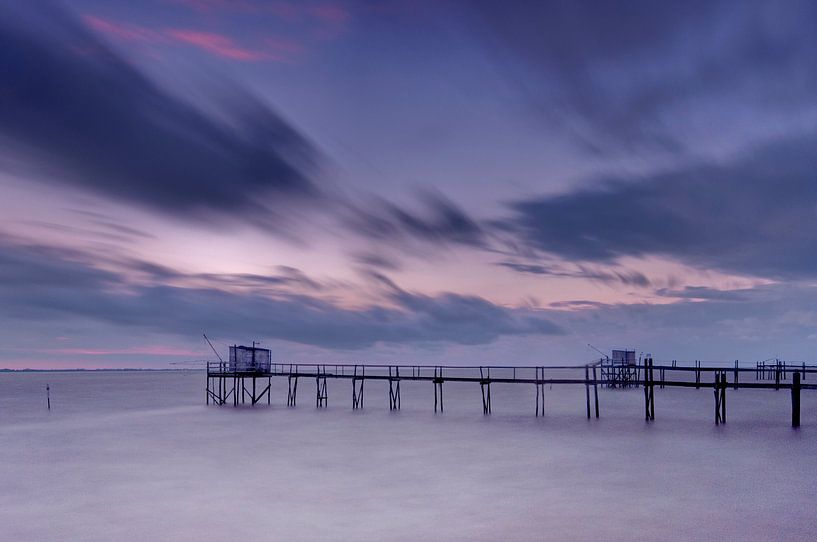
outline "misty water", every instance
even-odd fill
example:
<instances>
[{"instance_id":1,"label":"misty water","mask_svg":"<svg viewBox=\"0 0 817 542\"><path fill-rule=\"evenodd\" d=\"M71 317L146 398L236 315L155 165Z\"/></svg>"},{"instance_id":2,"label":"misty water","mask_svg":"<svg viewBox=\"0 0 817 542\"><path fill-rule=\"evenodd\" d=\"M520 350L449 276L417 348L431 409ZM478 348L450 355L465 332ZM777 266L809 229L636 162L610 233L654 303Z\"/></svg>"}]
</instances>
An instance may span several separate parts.
<instances>
[{"instance_id":1,"label":"misty water","mask_svg":"<svg viewBox=\"0 0 817 542\"><path fill-rule=\"evenodd\" d=\"M297 408L286 408L286 379L273 380L272 407L205 407L204 374L190 372L0 373L0 520L5 540L750 540L813 539L817 520L817 392L803 391L802 429L791 429L789 391L728 390L728 424L715 427L712 389L656 389L656 421L647 424L643 418L643 390L600 390L601 419L586 420L583 386L546 389L546 417L534 417L534 386L493 385L493 415L483 417L479 385L445 383L445 414L433 413L433 384L402 382L402 411L388 412L387 383L366 382L364 411L351 410L351 383L329 380L329 408L315 409L314 381L301 380ZM46 409L45 384L51 387L52 411Z\"/></svg>"}]
</instances>

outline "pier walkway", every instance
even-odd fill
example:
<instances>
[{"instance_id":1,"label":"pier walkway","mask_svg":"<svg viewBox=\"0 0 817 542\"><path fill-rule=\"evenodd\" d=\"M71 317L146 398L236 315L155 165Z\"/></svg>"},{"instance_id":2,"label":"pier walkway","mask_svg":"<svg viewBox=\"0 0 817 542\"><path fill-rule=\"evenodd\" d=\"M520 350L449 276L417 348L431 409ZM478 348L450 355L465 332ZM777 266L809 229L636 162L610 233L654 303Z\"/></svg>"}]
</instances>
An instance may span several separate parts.
<instances>
[{"instance_id":1,"label":"pier walkway","mask_svg":"<svg viewBox=\"0 0 817 542\"><path fill-rule=\"evenodd\" d=\"M545 386L572 385L585 387L585 415L599 417L598 386L614 386L613 371L604 359L584 365L542 366L470 366L267 363L259 367L249 368L226 362L208 362L207 367L206 403L220 405L258 404L266 399L267 404L271 403L272 378L288 378L287 406L295 406L298 398L298 383L304 379L314 381L314 393L316 408L328 407L328 380L349 380L352 386L352 409L364 408L364 386L367 381L387 381L390 410L399 410L401 405L401 381L420 381L434 384L434 411L444 412L444 382L476 383L481 387L483 414L490 414L492 409L491 384L511 384L532 385L536 387L535 416L545 414ZM701 388L708 387L714 390L715 424L726 423L726 391L741 389L790 390L792 399L792 427L800 426L800 390L817 390L817 366L802 364L776 364L771 372L767 366L741 367L737 361L733 366L705 365L699 361L686 365L675 362L656 365L650 357L628 370L635 372L633 384L644 389L645 420L655 420L655 387Z\"/></svg>"}]
</instances>

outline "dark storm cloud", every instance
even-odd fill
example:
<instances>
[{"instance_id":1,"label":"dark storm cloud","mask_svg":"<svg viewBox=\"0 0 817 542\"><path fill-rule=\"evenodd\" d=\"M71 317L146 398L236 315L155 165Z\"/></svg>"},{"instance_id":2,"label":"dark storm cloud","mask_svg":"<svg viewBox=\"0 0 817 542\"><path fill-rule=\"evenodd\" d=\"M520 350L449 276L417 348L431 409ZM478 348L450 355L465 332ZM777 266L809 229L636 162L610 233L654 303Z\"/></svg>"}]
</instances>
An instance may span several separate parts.
<instances>
[{"instance_id":1,"label":"dark storm cloud","mask_svg":"<svg viewBox=\"0 0 817 542\"><path fill-rule=\"evenodd\" d=\"M779 142L757 149L729 163L704 165L653 176L640 181L613 179L599 184L596 188L520 202L513 205L514 216L496 227L514 234L536 249L568 259L590 262L612 262L618 257L660 255L678 259L689 264L731 272L776 278L817 277L817 152L817 137L810 135Z\"/></svg>"},{"instance_id":2,"label":"dark storm cloud","mask_svg":"<svg viewBox=\"0 0 817 542\"><path fill-rule=\"evenodd\" d=\"M218 114L206 114L181 97L169 95L86 30L72 16L49 3L1 1L0 12L0 142L5 165L26 171L39 180L67 183L106 196L121 199L182 218L245 213L259 221L266 210L258 202L262 196L311 197L318 192L308 175L316 156L311 146L270 108L236 86L229 89Z\"/></svg>"},{"instance_id":3,"label":"dark storm cloud","mask_svg":"<svg viewBox=\"0 0 817 542\"><path fill-rule=\"evenodd\" d=\"M347 212L346 224L354 231L366 238L388 242L412 239L437 245L451 243L482 247L485 241L485 233L480 224L454 203L437 192L425 192L420 195L421 211L415 211L380 198L375 198L365 206L359 205L352 205Z\"/></svg>"},{"instance_id":4,"label":"dark storm cloud","mask_svg":"<svg viewBox=\"0 0 817 542\"><path fill-rule=\"evenodd\" d=\"M564 122L589 148L597 151L648 148L677 151L687 144L672 129L686 120L685 106L715 118L730 114L737 103L746 108L736 113L735 120L767 110L790 113L816 104L817 72L812 68L817 62L817 3L806 1L777 2L724 0L599 2L588 0L569 1L529 1L510 5L490 0L462 1L493 52L499 55L511 79L546 120ZM519 72L507 66L520 60Z\"/></svg>"},{"instance_id":5,"label":"dark storm cloud","mask_svg":"<svg viewBox=\"0 0 817 542\"><path fill-rule=\"evenodd\" d=\"M0 244L0 299L4 312L16 321L24 319L40 322L88 319L140 330L191 336L198 335L203 329L215 330L224 335L268 337L322 347L358 349L381 343L422 345L428 343L487 344L502 336L559 334L561 329L532 311L506 309L475 296L444 294L432 297L403 291L385 278L381 283L386 288L390 307L376 306L359 310L345 309L313 297L285 292L268 296L257 277L225 277L227 283L247 278L255 288L240 292L219 289L220 280L213 280L211 287L187 287L127 282L120 274L95 268L88 262L95 260L81 253L38 246L20 245L3 240ZM175 272L164 267L145 264L140 269L166 281ZM303 280L300 272L284 269L282 279ZM136 262L130 262L128 268L136 268ZM199 274L186 278L203 279Z\"/></svg>"}]
</instances>

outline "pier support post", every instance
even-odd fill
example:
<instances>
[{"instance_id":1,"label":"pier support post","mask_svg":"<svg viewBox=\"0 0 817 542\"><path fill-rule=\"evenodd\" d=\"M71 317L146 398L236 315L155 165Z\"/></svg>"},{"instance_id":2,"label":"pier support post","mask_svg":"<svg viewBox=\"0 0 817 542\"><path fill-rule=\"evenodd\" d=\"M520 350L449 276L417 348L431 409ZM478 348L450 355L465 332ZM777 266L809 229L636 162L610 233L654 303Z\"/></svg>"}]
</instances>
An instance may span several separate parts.
<instances>
[{"instance_id":1,"label":"pier support post","mask_svg":"<svg viewBox=\"0 0 817 542\"><path fill-rule=\"evenodd\" d=\"M443 390L442 385L444 381L443 378L443 372L442 367L435 367L434 371L434 376L433 381L435 393L434 398L434 402L435 412L437 412L438 406L438 402L440 412L444 412L443 397Z\"/></svg>"},{"instance_id":2,"label":"pier support post","mask_svg":"<svg viewBox=\"0 0 817 542\"><path fill-rule=\"evenodd\" d=\"M779 390L780 382L781 371L781 367L779 362L778 361L775 367L775 390Z\"/></svg>"},{"instance_id":3,"label":"pier support post","mask_svg":"<svg viewBox=\"0 0 817 542\"><path fill-rule=\"evenodd\" d=\"M487 368L487 378L486 375L486 370L482 367L480 367L480 385L482 394L483 414L487 415L491 413L491 391L490 368Z\"/></svg>"},{"instance_id":4,"label":"pier support post","mask_svg":"<svg viewBox=\"0 0 817 542\"><path fill-rule=\"evenodd\" d=\"M644 365L644 378L645 410L645 417L646 421L654 421L654 383L653 364L651 358L646 358Z\"/></svg>"},{"instance_id":5,"label":"pier support post","mask_svg":"<svg viewBox=\"0 0 817 542\"><path fill-rule=\"evenodd\" d=\"M739 381L739 364L738 360L735 360L734 369L734 374L733 389L737 390L738 389Z\"/></svg>"},{"instance_id":6,"label":"pier support post","mask_svg":"<svg viewBox=\"0 0 817 542\"><path fill-rule=\"evenodd\" d=\"M536 374L535 381L536 391L536 416L545 416L544 387L544 367L536 367Z\"/></svg>"},{"instance_id":7,"label":"pier support post","mask_svg":"<svg viewBox=\"0 0 817 542\"><path fill-rule=\"evenodd\" d=\"M326 407L328 402L327 384L325 375L326 371L325 367L318 366L316 372L316 408Z\"/></svg>"},{"instance_id":8,"label":"pier support post","mask_svg":"<svg viewBox=\"0 0 817 542\"><path fill-rule=\"evenodd\" d=\"M715 373L714 393L715 399L715 424L717 425L726 423L726 392L727 384L726 371L719 371Z\"/></svg>"},{"instance_id":9,"label":"pier support post","mask_svg":"<svg viewBox=\"0 0 817 542\"><path fill-rule=\"evenodd\" d=\"M362 371L361 378L357 377L358 366L355 364L352 382L352 394L353 410L363 408L363 387L365 380L365 366L363 366Z\"/></svg>"},{"instance_id":10,"label":"pier support post","mask_svg":"<svg viewBox=\"0 0 817 542\"><path fill-rule=\"evenodd\" d=\"M695 367L696 389L700 389L701 377L701 370L700 372L701 363L699 360L695 360Z\"/></svg>"},{"instance_id":11,"label":"pier support post","mask_svg":"<svg viewBox=\"0 0 817 542\"><path fill-rule=\"evenodd\" d=\"M288 374L288 385L287 406L292 407L296 406L297 387L298 381L298 375L296 371L296 374Z\"/></svg>"},{"instance_id":12,"label":"pier support post","mask_svg":"<svg viewBox=\"0 0 817 542\"><path fill-rule=\"evenodd\" d=\"M590 389L589 366L585 364L585 377L586 399L586 415L589 420L591 416L591 402ZM595 417L599 418L598 399L598 395L596 379L596 369L594 365L593 370L594 403Z\"/></svg>"},{"instance_id":13,"label":"pier support post","mask_svg":"<svg viewBox=\"0 0 817 542\"><path fill-rule=\"evenodd\" d=\"M791 393L792 405L792 427L796 428L800 426L800 400L801 380L801 376L800 372L793 372Z\"/></svg>"},{"instance_id":14,"label":"pier support post","mask_svg":"<svg viewBox=\"0 0 817 542\"><path fill-rule=\"evenodd\" d=\"M400 394L400 383L399 366L391 367L390 365L389 370L389 407L391 411L400 410L401 397ZM394 376L393 373L393 368L394 370Z\"/></svg>"},{"instance_id":15,"label":"pier support post","mask_svg":"<svg viewBox=\"0 0 817 542\"><path fill-rule=\"evenodd\" d=\"M597 370L595 364L593 367L593 377L594 385L593 383L594 393L594 398L595 418L599 418L598 390Z\"/></svg>"}]
</instances>

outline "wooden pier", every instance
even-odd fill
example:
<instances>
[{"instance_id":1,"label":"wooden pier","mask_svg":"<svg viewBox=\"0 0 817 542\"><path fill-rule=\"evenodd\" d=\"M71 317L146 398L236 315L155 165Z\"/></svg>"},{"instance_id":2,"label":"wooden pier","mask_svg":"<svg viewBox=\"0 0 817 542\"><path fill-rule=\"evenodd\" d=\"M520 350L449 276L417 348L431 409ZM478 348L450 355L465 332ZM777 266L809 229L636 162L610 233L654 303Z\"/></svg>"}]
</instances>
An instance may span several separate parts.
<instances>
[{"instance_id":1,"label":"wooden pier","mask_svg":"<svg viewBox=\"0 0 817 542\"><path fill-rule=\"evenodd\" d=\"M434 412L444 412L444 384L452 382L479 384L482 398L483 414L490 415L492 411L491 384L517 384L534 386L536 391L535 416L545 415L545 386L568 385L585 387L585 413L587 418L600 416L598 386L609 386L608 378L615 373L604 370L604 359L596 362L578 366L444 366L440 365L300 364L268 363L254 369L234 363L220 362L207 364L206 402L221 405L257 404L265 399L270 405L272 377L285 377L288 383L287 406L296 406L299 380L315 381L315 404L317 408L327 408L329 399L327 381L332 380L347 380L351 382L351 407L356 410L364 408L364 386L367 381L384 381L388 383L389 410L399 410L401 406L401 381L430 382L434 388ZM733 366L705 366L699 360L685 367L674 361L667 365L656 365L651 358L646 358L634 368L638 386L644 390L645 421L655 421L655 387L697 388L710 387L714 393L714 419L716 424L726 423L726 405L727 389L791 390L792 427L800 427L800 394L802 390L816 390L817 385L804 381L817 382L817 367L803 364L796 366L776 366L776 378L770 382L760 376L761 367L745 368L735 362ZM754 381L739 375L748 373L755 377ZM788 374L792 380L786 382L783 374Z\"/></svg>"}]
</instances>

